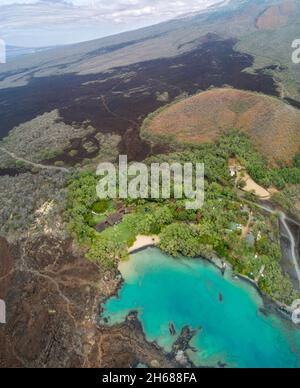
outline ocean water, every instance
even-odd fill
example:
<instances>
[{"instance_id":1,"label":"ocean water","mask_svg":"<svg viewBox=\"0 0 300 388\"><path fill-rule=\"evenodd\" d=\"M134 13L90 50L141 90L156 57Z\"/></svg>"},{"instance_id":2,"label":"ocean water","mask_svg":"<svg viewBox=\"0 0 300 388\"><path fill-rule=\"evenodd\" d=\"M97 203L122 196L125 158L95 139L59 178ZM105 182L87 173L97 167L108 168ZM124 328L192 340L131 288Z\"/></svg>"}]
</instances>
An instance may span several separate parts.
<instances>
[{"instance_id":1,"label":"ocean water","mask_svg":"<svg viewBox=\"0 0 300 388\"><path fill-rule=\"evenodd\" d=\"M182 328L188 324L192 329L202 328L190 343L196 351L189 350L188 354L196 366L217 366L221 363L229 367L242 367L253 368L260 367L293 368L300 367L300 330L290 322L276 315L264 315L259 311L263 306L263 301L256 289L246 282L235 278L229 272L223 277L218 269L204 260L182 259L171 258L155 248L150 248L132 256L128 262L121 264L120 269L125 281L117 297L113 297L106 302L102 318L108 319L108 326L123 322L130 311L137 310L148 341L155 341L167 351L170 351ZM168 328L172 321L177 331L177 336L171 336Z\"/></svg>"}]
</instances>

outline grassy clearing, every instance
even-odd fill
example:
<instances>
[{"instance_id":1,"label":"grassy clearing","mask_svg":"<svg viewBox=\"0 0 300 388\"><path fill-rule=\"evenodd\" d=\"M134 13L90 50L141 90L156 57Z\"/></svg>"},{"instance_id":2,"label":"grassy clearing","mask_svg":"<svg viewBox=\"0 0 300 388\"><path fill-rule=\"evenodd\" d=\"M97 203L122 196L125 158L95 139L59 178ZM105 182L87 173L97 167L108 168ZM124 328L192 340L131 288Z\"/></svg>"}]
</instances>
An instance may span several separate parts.
<instances>
[{"instance_id":1,"label":"grassy clearing","mask_svg":"<svg viewBox=\"0 0 300 388\"><path fill-rule=\"evenodd\" d=\"M101 234L102 236L111 240L118 241L124 244L128 245L132 239L134 239L138 233L138 231L134 230L133 226L132 228L134 222L138 219L139 215L134 214L132 215L128 215L124 217L123 221L119 224L113 227L111 227L107 229L103 232Z\"/></svg>"}]
</instances>

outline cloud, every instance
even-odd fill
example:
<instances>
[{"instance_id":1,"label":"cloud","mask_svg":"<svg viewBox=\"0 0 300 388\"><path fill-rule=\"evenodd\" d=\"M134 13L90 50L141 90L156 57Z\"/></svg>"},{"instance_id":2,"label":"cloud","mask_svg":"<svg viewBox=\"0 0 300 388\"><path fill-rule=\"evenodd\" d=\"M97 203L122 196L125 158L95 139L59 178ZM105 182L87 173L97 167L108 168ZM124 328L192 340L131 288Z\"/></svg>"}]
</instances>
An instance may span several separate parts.
<instances>
[{"instance_id":1,"label":"cloud","mask_svg":"<svg viewBox=\"0 0 300 388\"><path fill-rule=\"evenodd\" d=\"M92 0L0 0L0 35L15 44L36 45L45 45L87 40L149 25L176 17L184 13L200 11L208 6L221 2L218 0Z\"/></svg>"},{"instance_id":2,"label":"cloud","mask_svg":"<svg viewBox=\"0 0 300 388\"><path fill-rule=\"evenodd\" d=\"M24 4L28 4L47 3L71 3L75 5L89 5L94 2L92 1L94 0L0 0L0 6L5 5Z\"/></svg>"}]
</instances>

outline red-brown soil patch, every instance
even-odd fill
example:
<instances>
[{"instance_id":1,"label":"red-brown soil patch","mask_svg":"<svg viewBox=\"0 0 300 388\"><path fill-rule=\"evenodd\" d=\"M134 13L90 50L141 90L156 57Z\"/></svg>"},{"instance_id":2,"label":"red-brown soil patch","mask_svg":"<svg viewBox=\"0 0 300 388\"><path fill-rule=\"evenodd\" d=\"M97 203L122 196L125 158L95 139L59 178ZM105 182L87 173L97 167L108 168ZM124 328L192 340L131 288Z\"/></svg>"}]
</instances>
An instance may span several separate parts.
<instances>
[{"instance_id":1,"label":"red-brown soil patch","mask_svg":"<svg viewBox=\"0 0 300 388\"><path fill-rule=\"evenodd\" d=\"M290 15L297 9L297 5L294 1L286 0L281 4L272 6L266 9L264 13L258 18L256 24L257 28L265 30L266 29L274 29L288 24Z\"/></svg>"},{"instance_id":2,"label":"red-brown soil patch","mask_svg":"<svg viewBox=\"0 0 300 388\"><path fill-rule=\"evenodd\" d=\"M215 141L223 131L234 128L244 130L251 137L259 151L263 153L272 164L281 160L289 163L299 150L300 142L300 111L274 98L250 92L226 88L216 89L201 93L170 106L154 117L147 125L145 129L149 134L174 136L177 141L185 143L202 143Z\"/></svg>"}]
</instances>

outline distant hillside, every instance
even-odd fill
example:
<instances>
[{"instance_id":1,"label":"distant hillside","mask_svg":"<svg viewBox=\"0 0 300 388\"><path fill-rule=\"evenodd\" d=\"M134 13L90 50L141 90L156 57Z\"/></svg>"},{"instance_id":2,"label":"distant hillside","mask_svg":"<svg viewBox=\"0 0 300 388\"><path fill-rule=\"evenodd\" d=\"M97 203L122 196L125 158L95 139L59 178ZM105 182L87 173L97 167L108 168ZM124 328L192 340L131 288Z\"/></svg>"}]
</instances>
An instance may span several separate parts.
<instances>
[{"instance_id":1,"label":"distant hillside","mask_svg":"<svg viewBox=\"0 0 300 388\"><path fill-rule=\"evenodd\" d=\"M256 62L247 70L265 72L274 76L283 97L300 100L300 75L299 66L294 65L291 60L292 50L291 45L293 40L299 37L300 4L299 0L231 0L226 5L209 9L198 14L180 18L146 28L93 41L68 46L32 55L26 58L10 62L0 68L0 88L12 87L26 84L34 77L42 77L66 74L77 74L82 75L97 74L110 69L162 58L172 58L194 50L202 44L204 37L208 34L216 34L225 39L236 38L235 49L240 52L252 55Z\"/></svg>"},{"instance_id":2,"label":"distant hillside","mask_svg":"<svg viewBox=\"0 0 300 388\"><path fill-rule=\"evenodd\" d=\"M222 131L235 128L244 130L252 138L258 149L273 163L280 161L290 162L299 150L300 144L300 111L284 103L277 99L259 94L231 89L214 89L191 97L171 105L157 114L149 121L144 129L148 135L164 136L169 135L174 136L177 141L185 143L198 144L215 140Z\"/></svg>"},{"instance_id":3,"label":"distant hillside","mask_svg":"<svg viewBox=\"0 0 300 388\"><path fill-rule=\"evenodd\" d=\"M149 145L140 139L139 129L144 119L150 113L184 95L192 95L212 87L219 88L227 85L236 89L259 92L279 97L300 108L300 66L292 63L292 41L300 35L300 0L229 0L227 4L195 15L191 15L142 29L93 41L53 49L17 58L0 67L0 103L1 109L0 140L15 128L29 128L32 121L56 110L62 123L77 128L94 127L94 132L72 140L69 148L60 150L60 154L45 161L49 163L64 163L68 165L76 165L95 156L98 150L88 153L85 145L93 143L94 148L99 149L98 133L109 136L116 135L122 139L118 147L118 152L128 154L131 160L142 160L151 152L162 153L165 149L150 149ZM52 139L57 135L57 130L46 126L40 129ZM292 152L289 148L286 155ZM62 144L56 139L57 144Z\"/></svg>"},{"instance_id":4,"label":"distant hillside","mask_svg":"<svg viewBox=\"0 0 300 388\"><path fill-rule=\"evenodd\" d=\"M52 49L51 48L51 47L32 48L28 47L21 47L8 45L6 48L7 60L9 61L15 59L19 57L23 57L29 55Z\"/></svg>"}]
</instances>

